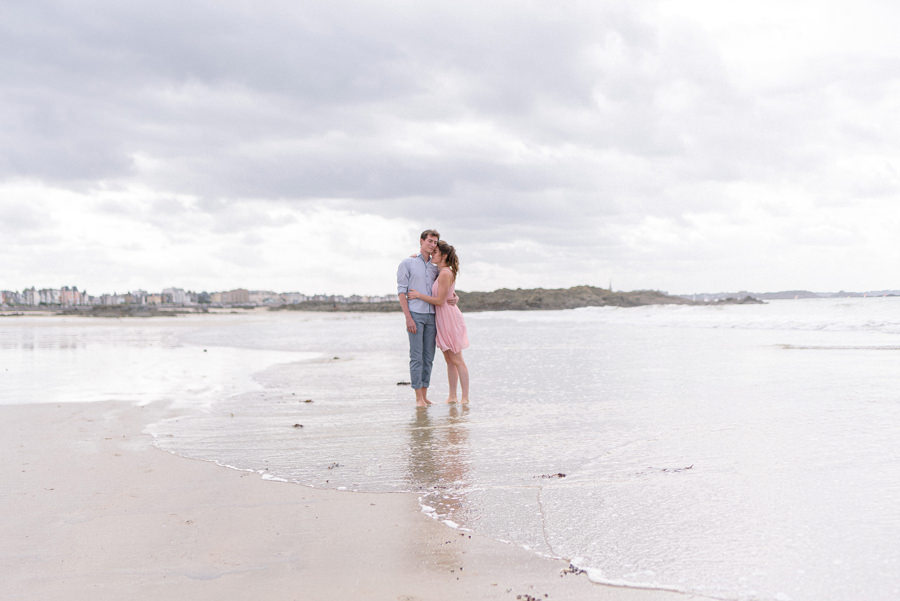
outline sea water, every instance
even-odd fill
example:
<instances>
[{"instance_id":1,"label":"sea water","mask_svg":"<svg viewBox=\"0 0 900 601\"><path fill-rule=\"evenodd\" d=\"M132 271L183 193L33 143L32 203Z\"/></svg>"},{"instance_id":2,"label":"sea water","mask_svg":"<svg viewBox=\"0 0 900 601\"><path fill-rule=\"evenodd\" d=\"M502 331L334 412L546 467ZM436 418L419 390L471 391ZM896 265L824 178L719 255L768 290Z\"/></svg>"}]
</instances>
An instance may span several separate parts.
<instances>
[{"instance_id":1,"label":"sea water","mask_svg":"<svg viewBox=\"0 0 900 601\"><path fill-rule=\"evenodd\" d=\"M694 592L729 599L795 600L898 599L900 588L900 299L894 298L779 300L761 305L663 306L466 314L471 346L464 354L473 379L470 407L442 405L447 389L444 361L437 356L430 395L437 404L425 410L415 410L408 382L406 336L400 314L326 314L283 312L114 321L68 318L9 318L0 322L1 402L60 402L89 399L140 402L164 400L179 408L177 417L149 426L158 446L169 451L304 485L361 491L413 491L436 519L551 556L571 558L596 581Z\"/></svg>"}]
</instances>

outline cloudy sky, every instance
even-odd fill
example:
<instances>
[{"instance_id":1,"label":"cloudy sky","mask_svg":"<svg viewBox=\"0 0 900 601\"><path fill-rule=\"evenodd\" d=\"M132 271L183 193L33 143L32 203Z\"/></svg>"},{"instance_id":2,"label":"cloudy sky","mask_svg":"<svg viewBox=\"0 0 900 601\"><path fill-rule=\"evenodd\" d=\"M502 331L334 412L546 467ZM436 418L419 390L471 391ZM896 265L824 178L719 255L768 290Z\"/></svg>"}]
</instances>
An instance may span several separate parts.
<instances>
[{"instance_id":1,"label":"cloudy sky","mask_svg":"<svg viewBox=\"0 0 900 601\"><path fill-rule=\"evenodd\" d=\"M92 293L173 287L212 291L238 287L285 291L383 294L393 292L396 264L417 247L419 231L432 226L460 250L462 290L590 284L625 289L654 288L678 293L730 290L862 290L900 287L900 36L896 35L900 6L888 0L722 2L718 0L507 2L404 2L189 0L144 2L31 0L0 5L0 289L76 285Z\"/></svg>"}]
</instances>

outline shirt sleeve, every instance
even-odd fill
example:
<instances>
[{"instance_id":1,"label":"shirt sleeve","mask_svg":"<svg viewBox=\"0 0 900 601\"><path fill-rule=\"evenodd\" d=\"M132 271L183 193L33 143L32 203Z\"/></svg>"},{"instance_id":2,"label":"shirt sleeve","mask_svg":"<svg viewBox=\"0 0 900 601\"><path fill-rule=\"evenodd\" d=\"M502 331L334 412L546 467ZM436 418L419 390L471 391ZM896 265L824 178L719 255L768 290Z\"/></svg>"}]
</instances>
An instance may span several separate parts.
<instances>
[{"instance_id":1,"label":"shirt sleeve","mask_svg":"<svg viewBox=\"0 0 900 601\"><path fill-rule=\"evenodd\" d=\"M406 261L400 262L397 272L397 290L398 294L403 294L407 293L409 288L410 272Z\"/></svg>"}]
</instances>

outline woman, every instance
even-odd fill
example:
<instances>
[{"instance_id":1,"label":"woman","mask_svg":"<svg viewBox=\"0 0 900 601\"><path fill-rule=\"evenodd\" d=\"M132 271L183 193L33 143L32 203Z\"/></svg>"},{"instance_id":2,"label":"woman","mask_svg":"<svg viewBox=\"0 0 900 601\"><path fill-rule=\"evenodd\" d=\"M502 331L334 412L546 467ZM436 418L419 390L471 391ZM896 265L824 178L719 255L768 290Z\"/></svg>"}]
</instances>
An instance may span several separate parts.
<instances>
[{"instance_id":1,"label":"woman","mask_svg":"<svg viewBox=\"0 0 900 601\"><path fill-rule=\"evenodd\" d=\"M459 269L459 261L454 247L442 240L439 241L432 257L432 262L439 266L439 273L429 296L415 290L409 290L407 296L411 299L418 298L435 306L436 344L442 350L447 366L449 389L448 403L457 403L457 381L459 381L462 391L461 403L465 404L469 403L469 374L461 352L469 346L466 327L463 317L457 306L447 304L446 300L455 294L455 282Z\"/></svg>"}]
</instances>

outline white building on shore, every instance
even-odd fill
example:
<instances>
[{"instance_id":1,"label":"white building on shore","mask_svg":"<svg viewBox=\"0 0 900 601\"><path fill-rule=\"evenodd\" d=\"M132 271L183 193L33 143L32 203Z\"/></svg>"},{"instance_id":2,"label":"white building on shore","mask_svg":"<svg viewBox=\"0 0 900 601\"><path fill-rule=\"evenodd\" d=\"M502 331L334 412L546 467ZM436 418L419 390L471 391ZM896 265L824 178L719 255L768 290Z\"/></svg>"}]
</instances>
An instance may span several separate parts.
<instances>
[{"instance_id":1,"label":"white building on shore","mask_svg":"<svg viewBox=\"0 0 900 601\"><path fill-rule=\"evenodd\" d=\"M161 293L163 304L185 305L190 304L190 300L184 289L171 287L173 288L165 288Z\"/></svg>"}]
</instances>

